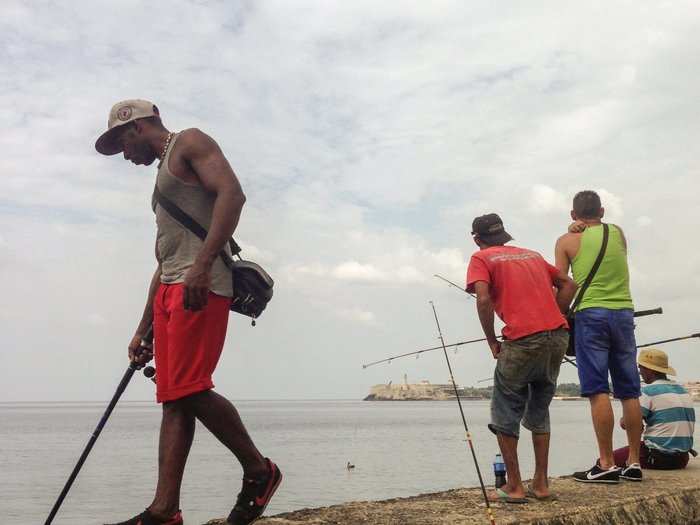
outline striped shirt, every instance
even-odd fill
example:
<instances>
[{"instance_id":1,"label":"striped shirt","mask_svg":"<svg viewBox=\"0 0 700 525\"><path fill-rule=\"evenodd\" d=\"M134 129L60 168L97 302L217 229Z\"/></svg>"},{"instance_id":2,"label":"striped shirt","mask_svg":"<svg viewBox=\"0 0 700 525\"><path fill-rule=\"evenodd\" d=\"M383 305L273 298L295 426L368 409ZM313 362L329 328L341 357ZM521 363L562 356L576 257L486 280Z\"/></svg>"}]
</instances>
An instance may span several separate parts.
<instances>
[{"instance_id":1,"label":"striped shirt","mask_svg":"<svg viewBox=\"0 0 700 525\"><path fill-rule=\"evenodd\" d=\"M691 397L683 386L673 381L667 380L657 380L652 383L643 387L640 402L643 418L646 424L643 440L647 447L669 453L688 452L693 446L693 438L695 418L695 413Z\"/></svg>"}]
</instances>

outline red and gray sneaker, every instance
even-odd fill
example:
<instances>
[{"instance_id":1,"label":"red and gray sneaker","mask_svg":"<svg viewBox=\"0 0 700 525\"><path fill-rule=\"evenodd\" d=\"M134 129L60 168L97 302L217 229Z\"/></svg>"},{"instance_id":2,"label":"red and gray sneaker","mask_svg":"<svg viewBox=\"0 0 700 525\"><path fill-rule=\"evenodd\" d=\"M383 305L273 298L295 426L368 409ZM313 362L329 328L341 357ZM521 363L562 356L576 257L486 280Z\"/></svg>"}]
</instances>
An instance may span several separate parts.
<instances>
[{"instance_id":1,"label":"red and gray sneaker","mask_svg":"<svg viewBox=\"0 0 700 525\"><path fill-rule=\"evenodd\" d=\"M126 521L112 524L111 525L183 525L183 520L181 512L180 510L168 520L164 522L158 520L152 516L147 508L145 511L134 517ZM104 524L109 525L111 524Z\"/></svg>"},{"instance_id":2,"label":"red and gray sneaker","mask_svg":"<svg viewBox=\"0 0 700 525\"><path fill-rule=\"evenodd\" d=\"M243 483L241 491L238 495L236 503L229 515L226 522L230 525L247 525L257 520L264 512L268 504L282 480L282 474L277 465L267 458L265 458L268 468L268 473L266 476L256 479L243 478Z\"/></svg>"}]
</instances>

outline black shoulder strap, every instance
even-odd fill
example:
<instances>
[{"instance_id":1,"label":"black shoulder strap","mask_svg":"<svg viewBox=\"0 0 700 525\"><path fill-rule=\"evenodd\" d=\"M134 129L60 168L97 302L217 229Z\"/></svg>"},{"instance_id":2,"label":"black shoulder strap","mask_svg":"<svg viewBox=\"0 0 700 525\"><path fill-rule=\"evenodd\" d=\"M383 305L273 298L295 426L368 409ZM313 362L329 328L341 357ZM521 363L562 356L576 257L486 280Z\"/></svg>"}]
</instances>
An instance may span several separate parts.
<instances>
[{"instance_id":1,"label":"black shoulder strap","mask_svg":"<svg viewBox=\"0 0 700 525\"><path fill-rule=\"evenodd\" d=\"M204 242L207 235L207 230L169 199L160 192L156 184L154 190L154 195L156 202L164 208L168 213L172 217L198 237ZM241 249L232 237L229 241L232 255L240 255ZM228 266L230 262L228 254L222 250L221 255Z\"/></svg>"},{"instance_id":2,"label":"black shoulder strap","mask_svg":"<svg viewBox=\"0 0 700 525\"><path fill-rule=\"evenodd\" d=\"M591 283L601 264L607 248L609 233L609 225L604 223L603 226L603 237L601 247L597 257L587 277L579 291L570 309L570 312L574 312L581 302L587 289Z\"/></svg>"}]
</instances>

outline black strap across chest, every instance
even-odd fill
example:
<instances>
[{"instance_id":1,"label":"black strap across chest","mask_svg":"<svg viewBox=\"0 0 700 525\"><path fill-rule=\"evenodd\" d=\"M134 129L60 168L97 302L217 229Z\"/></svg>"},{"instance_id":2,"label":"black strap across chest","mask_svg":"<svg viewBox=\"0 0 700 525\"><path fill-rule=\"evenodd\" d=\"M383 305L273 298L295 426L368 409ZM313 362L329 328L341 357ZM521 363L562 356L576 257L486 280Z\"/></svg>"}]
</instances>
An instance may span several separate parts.
<instances>
[{"instance_id":1,"label":"black strap across chest","mask_svg":"<svg viewBox=\"0 0 700 525\"><path fill-rule=\"evenodd\" d=\"M603 237L601 247L597 257L589 273L579 291L570 309L570 312L575 312L577 307L580 305L586 291L590 285L602 262L607 248L609 237L609 225L604 223L603 225Z\"/></svg>"},{"instance_id":2,"label":"black strap across chest","mask_svg":"<svg viewBox=\"0 0 700 525\"><path fill-rule=\"evenodd\" d=\"M208 232L205 228L173 202L160 192L156 183L153 194L156 202L164 208L168 213L172 217L203 241L205 240ZM233 256L240 256L241 248L232 237L229 241L229 245ZM223 249L220 253L220 255L229 268L232 260Z\"/></svg>"}]
</instances>

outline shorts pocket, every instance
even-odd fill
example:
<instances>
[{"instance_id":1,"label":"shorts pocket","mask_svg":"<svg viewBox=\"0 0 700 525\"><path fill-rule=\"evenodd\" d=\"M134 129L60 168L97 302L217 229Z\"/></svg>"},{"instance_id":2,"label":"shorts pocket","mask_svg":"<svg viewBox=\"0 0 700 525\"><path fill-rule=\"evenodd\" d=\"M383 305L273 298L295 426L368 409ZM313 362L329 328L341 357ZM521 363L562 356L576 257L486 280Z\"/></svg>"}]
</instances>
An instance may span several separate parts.
<instances>
[{"instance_id":1,"label":"shorts pocket","mask_svg":"<svg viewBox=\"0 0 700 525\"><path fill-rule=\"evenodd\" d=\"M517 347L513 348L510 344L502 346L501 352L498 357L497 368L504 379L518 383L521 381L528 357L527 354Z\"/></svg>"}]
</instances>

